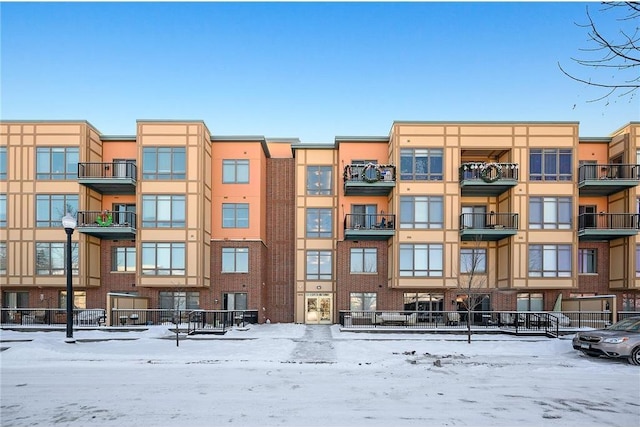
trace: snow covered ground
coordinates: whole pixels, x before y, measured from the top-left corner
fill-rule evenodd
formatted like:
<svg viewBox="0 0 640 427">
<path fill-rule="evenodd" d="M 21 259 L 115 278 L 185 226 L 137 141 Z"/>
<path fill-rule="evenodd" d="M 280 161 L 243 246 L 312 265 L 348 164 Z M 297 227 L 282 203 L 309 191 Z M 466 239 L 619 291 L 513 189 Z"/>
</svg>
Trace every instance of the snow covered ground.
<svg viewBox="0 0 640 427">
<path fill-rule="evenodd" d="M 161 325 L 135 332 L 75 331 L 76 344 L 64 343 L 64 332 L 0 332 L 1 423 L 2 427 L 27 426 L 272 426 L 382 426 L 640 426 L 640 369 L 625 362 L 585 357 L 571 348 L 570 335 L 559 339 L 514 337 L 503 335 L 474 335 L 472 344 L 467 344 L 465 335 L 366 333 L 341 332 L 338 326 L 310 326 L 291 324 L 251 325 L 248 330 L 232 330 L 223 336 L 203 336 L 181 340 L 177 347 L 174 334 Z"/>
</svg>

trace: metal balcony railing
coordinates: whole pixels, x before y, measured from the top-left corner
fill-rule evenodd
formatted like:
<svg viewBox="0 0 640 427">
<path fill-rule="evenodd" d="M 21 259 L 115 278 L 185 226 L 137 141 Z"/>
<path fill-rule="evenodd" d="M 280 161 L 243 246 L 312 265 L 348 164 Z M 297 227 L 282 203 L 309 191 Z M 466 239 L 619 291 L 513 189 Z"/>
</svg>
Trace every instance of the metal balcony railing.
<svg viewBox="0 0 640 427">
<path fill-rule="evenodd" d="M 346 214 L 344 221 L 344 230 L 372 230 L 395 229 L 395 215 L 391 214 Z"/>
<path fill-rule="evenodd" d="M 519 168 L 517 163 L 498 163 L 476 162 L 468 162 L 462 164 L 459 169 L 459 181 L 479 181 L 490 184 L 502 180 L 513 180 L 517 181 Z"/>
<path fill-rule="evenodd" d="M 131 162 L 82 162 L 78 164 L 78 178 L 102 178 L 106 179 L 125 178 L 135 181 L 137 177 L 137 168 L 135 163 Z"/>
</svg>

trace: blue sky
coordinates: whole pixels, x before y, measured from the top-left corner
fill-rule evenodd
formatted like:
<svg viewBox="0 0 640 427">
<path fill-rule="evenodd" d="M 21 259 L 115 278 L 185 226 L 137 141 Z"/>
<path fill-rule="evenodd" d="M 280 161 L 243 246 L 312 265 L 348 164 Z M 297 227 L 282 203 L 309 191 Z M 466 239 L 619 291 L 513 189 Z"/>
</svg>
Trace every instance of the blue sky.
<svg viewBox="0 0 640 427">
<path fill-rule="evenodd" d="M 203 119 L 214 135 L 263 135 L 267 137 L 298 137 L 303 142 L 332 143 L 335 136 L 387 135 L 394 120 L 454 121 L 580 121 L 581 136 L 606 136 L 630 121 L 640 121 L 640 98 L 610 98 L 608 102 L 587 102 L 601 96 L 601 91 L 567 79 L 558 69 L 557 62 L 580 72 L 569 60 L 587 45 L 587 33 L 574 22 L 585 22 L 585 3 L 216 3 L 1 3 L 0 7 L 0 118 L 5 119 L 86 119 L 106 135 L 134 135 L 136 119 Z M 592 12 L 599 4 L 589 3 Z"/>
</svg>

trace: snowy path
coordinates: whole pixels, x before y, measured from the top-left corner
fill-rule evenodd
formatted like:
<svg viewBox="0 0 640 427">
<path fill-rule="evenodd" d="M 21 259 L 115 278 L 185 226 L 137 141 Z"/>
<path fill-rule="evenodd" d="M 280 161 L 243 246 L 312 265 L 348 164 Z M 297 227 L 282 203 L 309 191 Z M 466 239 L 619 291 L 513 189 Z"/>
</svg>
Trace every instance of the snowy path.
<svg viewBox="0 0 640 427">
<path fill-rule="evenodd" d="M 333 363 L 337 362 L 335 349 L 332 341 L 333 339 L 331 332 L 330 326 L 326 325 L 307 325 L 305 332 L 302 338 L 292 340 L 297 343 L 292 353 L 292 361 L 303 363 Z"/>
</svg>

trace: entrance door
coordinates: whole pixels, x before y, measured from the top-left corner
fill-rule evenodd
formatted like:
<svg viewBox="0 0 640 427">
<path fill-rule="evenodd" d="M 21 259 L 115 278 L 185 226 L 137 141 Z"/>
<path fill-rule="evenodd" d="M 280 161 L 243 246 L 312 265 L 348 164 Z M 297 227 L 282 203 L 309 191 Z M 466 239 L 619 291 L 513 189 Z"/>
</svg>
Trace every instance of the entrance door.
<svg viewBox="0 0 640 427">
<path fill-rule="evenodd" d="M 305 302 L 305 323 L 310 324 L 332 324 L 332 298 L 330 294 L 312 293 L 306 295 Z"/>
</svg>

